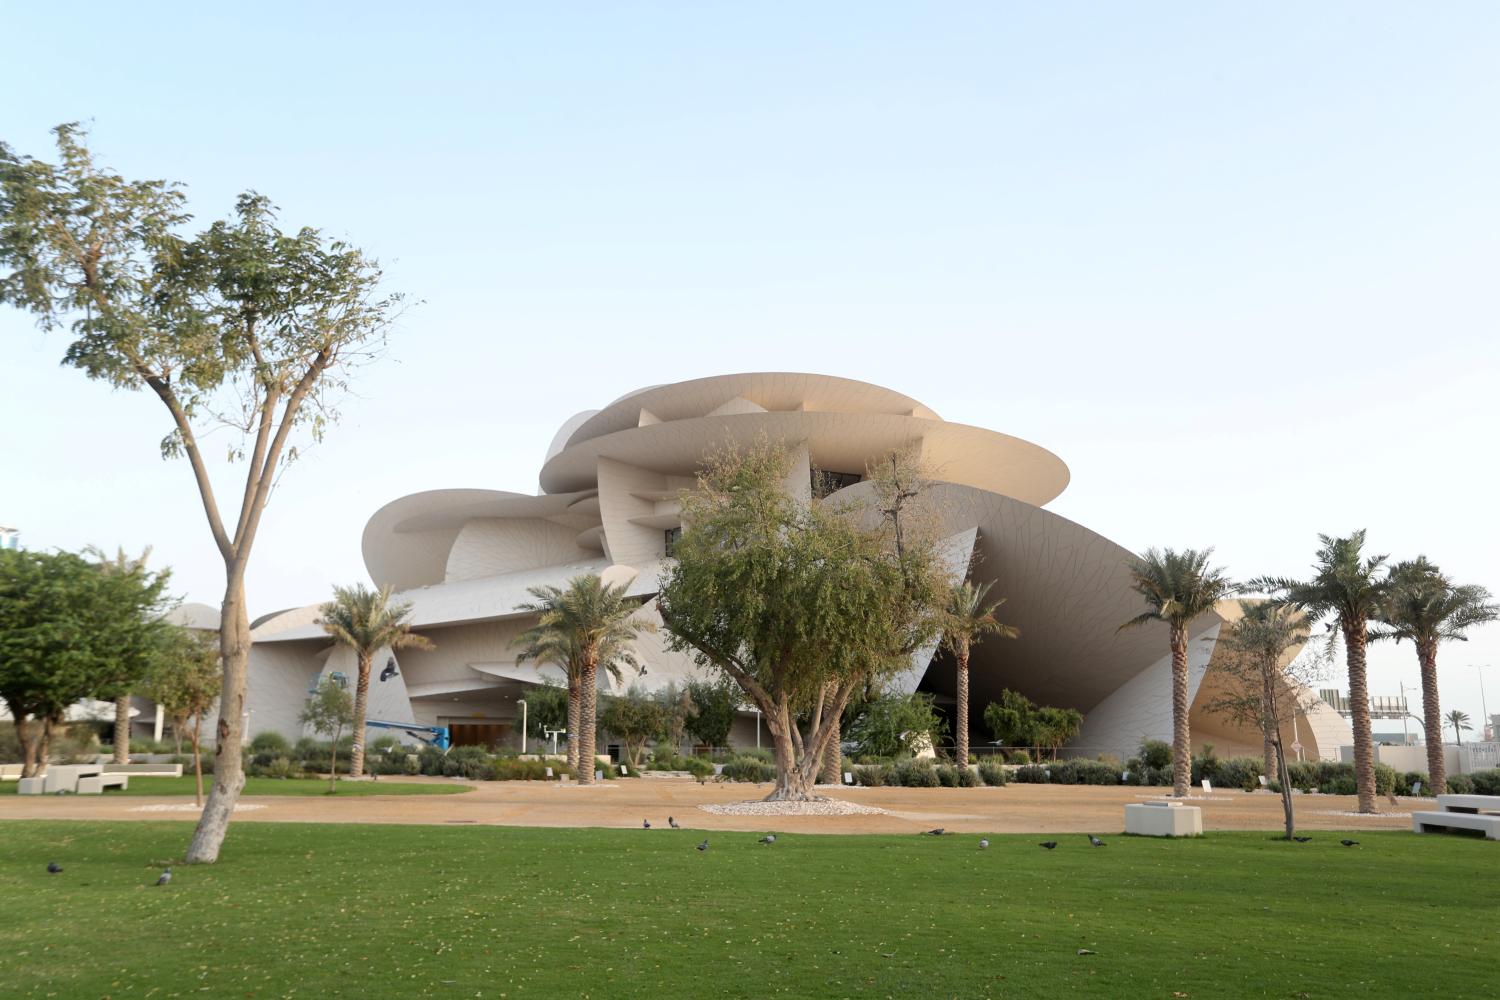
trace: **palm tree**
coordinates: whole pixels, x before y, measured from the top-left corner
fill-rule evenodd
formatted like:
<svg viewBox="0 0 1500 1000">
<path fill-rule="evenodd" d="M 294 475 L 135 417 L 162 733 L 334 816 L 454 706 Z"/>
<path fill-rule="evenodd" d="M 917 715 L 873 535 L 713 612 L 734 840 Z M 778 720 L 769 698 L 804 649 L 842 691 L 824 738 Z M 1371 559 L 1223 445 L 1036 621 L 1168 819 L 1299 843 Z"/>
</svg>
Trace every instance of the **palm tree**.
<svg viewBox="0 0 1500 1000">
<path fill-rule="evenodd" d="M 625 599 L 626 585 L 608 586 L 595 573 L 574 578 L 565 590 L 550 586 L 530 589 L 537 602 L 520 605 L 518 609 L 539 614 L 538 623 L 515 641 L 524 647 L 520 659 L 533 658 L 568 665 L 570 694 L 570 726 L 573 718 L 576 686 L 577 722 L 570 735 L 570 761 L 583 785 L 593 782 L 597 712 L 597 677 L 600 666 L 608 670 L 618 681 L 622 664 L 643 670 L 630 647 L 640 633 L 657 631 L 655 623 L 632 618 L 640 603 Z M 578 746 L 575 761 L 572 746 L 575 732 Z"/>
<path fill-rule="evenodd" d="M 1168 626 L 1172 661 L 1173 745 L 1173 796 L 1186 797 L 1191 774 L 1191 750 L 1189 721 L 1188 628 L 1192 621 L 1213 609 L 1218 602 L 1233 595 L 1238 589 L 1221 568 L 1208 565 L 1213 549 L 1173 551 L 1152 549 L 1131 563 L 1131 585 L 1146 601 L 1148 610 L 1118 627 L 1122 630 L 1159 620 Z"/>
<path fill-rule="evenodd" d="M 1418 656 L 1422 679 L 1423 721 L 1426 734 L 1429 786 L 1440 793 L 1446 786 L 1446 768 L 1441 730 L 1442 726 L 1437 675 L 1437 655 L 1439 643 L 1446 640 L 1466 641 L 1468 628 L 1496 620 L 1500 607 L 1490 602 L 1490 594 L 1485 588 L 1475 585 L 1456 586 L 1422 555 L 1414 560 L 1399 563 L 1392 567 L 1389 578 L 1390 592 L 1380 618 L 1388 628 L 1380 637 L 1412 640 Z"/>
<path fill-rule="evenodd" d="M 992 603 L 984 603 L 993 583 L 976 584 L 961 582 L 953 587 L 944 621 L 944 645 L 955 656 L 957 667 L 957 697 L 955 735 L 955 762 L 960 768 L 968 765 L 969 737 L 969 662 L 971 647 L 987 635 L 996 635 L 1003 638 L 1016 638 L 1020 635 L 1018 628 L 1000 623 L 993 613 L 1005 602 L 1003 598 Z"/>
<path fill-rule="evenodd" d="M 1366 666 L 1366 646 L 1371 636 L 1370 621 L 1378 619 L 1384 607 L 1388 586 L 1383 571 L 1387 555 L 1361 557 L 1366 535 L 1363 528 L 1346 537 L 1319 536 L 1320 545 L 1310 581 L 1271 577 L 1254 580 L 1251 585 L 1272 595 L 1279 602 L 1301 609 L 1311 621 L 1326 619 L 1331 639 L 1341 633 L 1345 645 L 1353 735 L 1359 813 L 1375 813 L 1375 785 L 1374 756 Z"/>
<path fill-rule="evenodd" d="M 1461 732 L 1472 730 L 1468 714 L 1456 709 L 1449 712 L 1445 718 L 1449 726 L 1453 728 L 1458 746 L 1462 745 Z M 1443 787 L 1434 784 L 1434 788 Z"/>
<path fill-rule="evenodd" d="M 357 678 L 352 729 L 354 741 L 350 772 L 354 778 L 363 774 L 365 735 L 371 665 L 376 654 L 382 649 L 418 648 L 431 649 L 433 644 L 425 637 L 410 631 L 410 604 L 391 603 L 391 591 L 388 586 L 372 591 L 360 583 L 350 587 L 335 587 L 333 600 L 322 605 L 317 622 L 337 643 L 353 650 L 357 660 Z"/>
</svg>

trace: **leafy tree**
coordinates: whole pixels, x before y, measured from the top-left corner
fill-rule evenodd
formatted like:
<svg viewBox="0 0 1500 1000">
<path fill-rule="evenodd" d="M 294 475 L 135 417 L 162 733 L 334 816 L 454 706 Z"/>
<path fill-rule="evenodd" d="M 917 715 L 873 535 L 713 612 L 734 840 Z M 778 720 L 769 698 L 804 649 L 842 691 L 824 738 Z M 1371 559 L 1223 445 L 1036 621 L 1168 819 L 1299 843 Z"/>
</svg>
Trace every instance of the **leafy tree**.
<svg viewBox="0 0 1500 1000">
<path fill-rule="evenodd" d="M 1083 716 L 1077 709 L 1049 706 L 1041 706 L 1037 709 L 1036 724 L 1036 735 L 1038 751 L 1046 748 L 1054 761 L 1061 746 L 1078 735 L 1082 728 Z"/>
<path fill-rule="evenodd" d="M 632 685 L 625 694 L 606 697 L 598 723 L 606 730 L 621 740 L 627 764 L 637 768 L 646 743 L 663 737 L 668 724 L 668 713 L 660 700 L 646 693 L 637 685 Z"/>
<path fill-rule="evenodd" d="M 197 805 L 203 805 L 203 777 L 201 761 L 202 721 L 219 697 L 222 680 L 219 645 L 217 635 L 173 625 L 167 630 L 156 667 L 146 679 L 146 689 L 149 696 L 160 705 L 171 722 L 180 747 L 181 733 L 189 732 L 196 782 Z"/>
<path fill-rule="evenodd" d="M 984 719 L 994 738 L 1004 746 L 1029 748 L 1035 752 L 1039 761 L 1044 749 L 1055 758 L 1058 748 L 1081 732 L 1082 716 L 1076 709 L 1037 705 L 1020 693 L 1009 689 L 1003 689 L 999 702 L 993 702 L 986 706 Z"/>
<path fill-rule="evenodd" d="M 924 492 L 895 456 L 876 465 L 875 501 L 867 507 L 798 501 L 783 488 L 791 465 L 783 448 L 765 442 L 710 457 L 694 492 L 683 501 L 684 530 L 661 584 L 658 604 L 673 649 L 691 652 L 699 663 L 734 681 L 761 712 L 775 747 L 777 778 L 769 799 L 809 799 L 826 755 L 838 747 L 838 720 L 853 692 L 872 679 L 891 675 L 938 634 L 938 616 L 947 587 L 935 547 L 913 515 Z"/>
<path fill-rule="evenodd" d="M 1219 641 L 1225 652 L 1217 669 L 1226 680 L 1223 692 L 1208 704 L 1205 710 L 1240 723 L 1255 725 L 1262 730 L 1265 774 L 1276 777 L 1281 789 L 1286 840 L 1295 834 L 1295 821 L 1291 782 L 1281 735 L 1282 727 L 1290 716 L 1309 707 L 1318 699 L 1309 693 L 1310 683 L 1320 674 L 1323 662 L 1314 655 L 1291 659 L 1293 653 L 1307 641 L 1309 628 L 1305 615 L 1294 608 L 1269 602 L 1240 600 L 1241 617 L 1226 629 Z"/>
<path fill-rule="evenodd" d="M 944 644 L 955 657 L 957 669 L 957 704 L 955 710 L 955 761 L 961 766 L 966 766 L 969 759 L 969 662 L 971 647 L 989 634 L 1008 639 L 1019 637 L 1019 631 L 1016 627 L 1003 624 L 996 619 L 995 613 L 1005 599 L 985 603 L 992 583 L 975 584 L 965 581 L 953 587 L 944 621 Z"/>
<path fill-rule="evenodd" d="M 1359 813 L 1375 813 L 1375 765 L 1365 653 L 1371 636 L 1371 620 L 1378 620 L 1386 604 L 1389 587 L 1385 573 L 1386 555 L 1362 557 L 1366 534 L 1363 528 L 1346 537 L 1319 536 L 1320 546 L 1313 568 L 1313 576 L 1307 580 L 1263 576 L 1249 585 L 1304 612 L 1312 624 L 1324 620 L 1331 640 L 1340 635 L 1344 642 L 1349 686 Z"/>
<path fill-rule="evenodd" d="M 527 736 L 541 741 L 547 739 L 547 730 L 566 729 L 568 722 L 569 699 L 567 689 L 549 681 L 529 687 L 524 691 L 527 704 L 526 720 Z"/>
<path fill-rule="evenodd" d="M 1454 731 L 1457 744 L 1462 746 L 1462 732 L 1472 730 L 1469 716 L 1465 712 L 1455 709 L 1446 714 L 1446 722 Z M 1433 785 L 1435 788 L 1444 786 Z"/>
<path fill-rule="evenodd" d="M 680 751 L 687 728 L 687 720 L 696 709 L 688 686 L 672 681 L 665 687 L 651 695 L 660 707 L 663 717 L 662 732 L 655 738 L 659 750 L 669 747 L 674 755 Z"/>
<path fill-rule="evenodd" d="M 310 726 L 314 732 L 331 736 L 330 794 L 336 790 L 338 744 L 343 729 L 354 724 L 354 702 L 345 687 L 330 677 L 322 680 L 315 691 L 308 699 L 299 720 L 303 725 Z"/>
<path fill-rule="evenodd" d="M 1466 641 L 1469 628 L 1496 620 L 1500 611 L 1485 588 L 1475 585 L 1456 585 L 1423 555 L 1414 560 L 1398 563 L 1392 567 L 1388 580 L 1388 593 L 1379 619 L 1387 627 L 1372 637 L 1412 641 L 1417 653 L 1422 681 L 1424 728 L 1430 788 L 1446 788 L 1446 763 L 1443 750 L 1442 726 L 1437 669 L 1438 646 L 1444 641 Z"/>
<path fill-rule="evenodd" d="M 6 702 L 23 748 L 23 776 L 33 777 L 45 770 L 53 732 L 60 726 L 68 706 L 84 698 L 112 699 L 150 671 L 161 648 L 161 635 L 169 626 L 161 619 L 166 607 L 167 570 L 154 573 L 139 564 L 108 571 L 89 559 L 70 553 L 45 553 L 0 549 L 0 698 Z"/>
<path fill-rule="evenodd" d="M 1173 796 L 1186 797 L 1191 777 L 1191 740 L 1189 719 L 1188 628 L 1193 620 L 1211 611 L 1219 601 L 1231 596 L 1237 589 L 1221 569 L 1209 565 L 1212 549 L 1175 551 L 1169 548 L 1162 550 L 1152 548 L 1131 563 L 1131 586 L 1145 599 L 1148 610 L 1120 626 L 1122 630 L 1157 621 L 1167 624 L 1172 663 L 1173 747 Z"/>
<path fill-rule="evenodd" d="M 217 731 L 214 785 L 186 856 L 189 863 L 215 861 L 244 781 L 241 746 L 250 637 L 244 581 L 263 512 L 280 472 L 297 454 L 294 432 L 317 440 L 337 416 L 337 402 L 356 368 L 378 355 L 401 298 L 380 293 L 381 268 L 359 250 L 309 228 L 283 233 L 269 199 L 251 192 L 239 197 L 232 220 L 216 222 L 192 238 L 179 232 L 189 220 L 180 186 L 163 181 L 130 181 L 96 164 L 76 124 L 55 128 L 59 158 L 56 164 L 18 154 L 0 143 L 0 266 L 0 301 L 32 313 L 43 330 L 69 327 L 73 335 L 63 361 L 114 387 L 149 391 L 170 416 L 170 430 L 160 443 L 163 457 L 186 457 L 226 577 L 219 632 L 224 678 Z M 246 463 L 237 511 L 222 511 L 200 441 L 219 428 L 241 435 L 229 455 Z"/>
<path fill-rule="evenodd" d="M 129 764 L 131 691 L 127 687 L 118 691 L 113 699 L 115 704 L 115 715 L 113 735 L 113 761 L 118 764 Z M 87 558 L 91 558 L 106 572 L 113 568 L 126 573 L 134 566 L 144 566 L 151 552 L 148 547 L 138 559 L 133 560 L 125 554 L 124 549 L 119 549 L 114 557 L 110 557 L 97 547 L 89 546 L 83 551 Z"/>
<path fill-rule="evenodd" d="M 694 679 L 688 682 L 687 691 L 692 707 L 686 719 L 686 729 L 698 742 L 711 748 L 722 748 L 728 745 L 729 737 L 741 699 L 740 688 L 733 681 L 721 678 L 717 680 Z"/>
<path fill-rule="evenodd" d="M 934 709 L 932 696 L 922 693 L 908 695 L 888 694 L 864 702 L 849 728 L 848 737 L 858 744 L 863 755 L 893 757 L 913 754 L 923 743 L 935 747 L 946 731 L 946 724 Z"/>
<path fill-rule="evenodd" d="M 390 587 L 372 590 L 357 582 L 353 587 L 335 587 L 335 599 L 322 605 L 317 623 L 339 644 L 353 650 L 357 663 L 357 682 L 354 700 L 353 745 L 350 776 L 360 777 L 363 773 L 370 676 L 373 657 L 383 649 L 395 650 L 405 648 L 430 649 L 434 646 L 426 637 L 410 631 L 411 604 L 391 602 Z"/>
<path fill-rule="evenodd" d="M 641 670 L 632 645 L 639 634 L 657 630 L 654 623 L 634 617 L 640 602 L 625 598 L 626 585 L 608 586 L 594 573 L 573 578 L 566 590 L 551 586 L 531 588 L 529 592 L 538 600 L 517 608 L 538 614 L 538 623 L 514 641 L 523 648 L 517 662 L 533 659 L 561 666 L 567 671 L 570 687 L 569 765 L 574 768 L 582 785 L 592 783 L 595 771 L 598 670 L 606 669 L 619 681 L 622 665 Z"/>
</svg>

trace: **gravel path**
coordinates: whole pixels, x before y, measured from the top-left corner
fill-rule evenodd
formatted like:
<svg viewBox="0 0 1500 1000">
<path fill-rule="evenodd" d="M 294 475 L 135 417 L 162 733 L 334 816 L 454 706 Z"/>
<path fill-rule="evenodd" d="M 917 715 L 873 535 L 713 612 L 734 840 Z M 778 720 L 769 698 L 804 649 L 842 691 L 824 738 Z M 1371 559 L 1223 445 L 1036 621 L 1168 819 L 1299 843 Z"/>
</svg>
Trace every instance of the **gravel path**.
<svg viewBox="0 0 1500 1000">
<path fill-rule="evenodd" d="M 886 810 L 835 799 L 824 799 L 815 801 L 749 801 L 730 803 L 698 805 L 699 810 L 714 815 L 743 816 L 825 816 L 880 815 L 889 814 Z"/>
</svg>

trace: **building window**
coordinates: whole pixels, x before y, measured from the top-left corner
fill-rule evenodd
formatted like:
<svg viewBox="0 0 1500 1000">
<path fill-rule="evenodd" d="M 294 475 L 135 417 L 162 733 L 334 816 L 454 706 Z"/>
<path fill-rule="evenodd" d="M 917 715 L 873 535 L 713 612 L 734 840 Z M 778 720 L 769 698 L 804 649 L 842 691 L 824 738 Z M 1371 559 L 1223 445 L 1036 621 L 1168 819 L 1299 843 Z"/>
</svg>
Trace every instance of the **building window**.
<svg viewBox="0 0 1500 1000">
<path fill-rule="evenodd" d="M 818 469 L 812 469 L 811 474 L 811 493 L 814 498 L 821 499 L 828 496 L 837 491 L 860 482 L 863 478 L 860 474 L 840 472 Z"/>
<path fill-rule="evenodd" d="M 682 528 L 680 526 L 668 529 L 664 533 L 664 555 L 671 558 L 674 554 L 676 545 L 680 539 L 682 534 Z"/>
</svg>

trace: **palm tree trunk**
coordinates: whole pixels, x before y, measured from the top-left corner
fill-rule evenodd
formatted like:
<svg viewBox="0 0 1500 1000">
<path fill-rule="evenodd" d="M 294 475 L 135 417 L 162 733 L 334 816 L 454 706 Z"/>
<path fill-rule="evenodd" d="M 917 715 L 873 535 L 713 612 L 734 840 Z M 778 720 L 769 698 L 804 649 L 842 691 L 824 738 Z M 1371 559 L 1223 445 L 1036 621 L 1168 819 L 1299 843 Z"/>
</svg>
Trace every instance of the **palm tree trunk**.
<svg viewBox="0 0 1500 1000">
<path fill-rule="evenodd" d="M 1191 779 L 1191 759 L 1189 718 L 1187 637 L 1185 628 L 1173 626 L 1171 630 L 1173 729 L 1173 797 L 1186 797 Z"/>
<path fill-rule="evenodd" d="M 597 676 L 597 664 L 585 663 L 580 672 L 578 761 L 576 767 L 580 784 L 593 784 L 596 766 Z"/>
<path fill-rule="evenodd" d="M 957 655 L 957 673 L 956 682 L 957 702 L 955 712 L 955 764 L 960 768 L 967 768 L 969 759 L 969 652 L 967 642 L 962 642 Z"/>
<path fill-rule="evenodd" d="M 1358 813 L 1376 813 L 1374 752 L 1366 669 L 1366 623 L 1362 620 L 1343 627 L 1349 680 L 1358 806 Z"/>
<path fill-rule="evenodd" d="M 580 684 L 577 677 L 570 674 L 568 690 L 567 755 L 567 766 L 578 774 L 579 748 L 581 736 L 579 730 L 581 719 L 581 705 Z"/>
<path fill-rule="evenodd" d="M 373 652 L 360 650 L 357 655 L 357 682 L 354 709 L 353 731 L 354 739 L 350 764 L 351 777 L 360 777 L 363 773 L 365 754 L 366 718 L 367 714 L 371 667 Z"/>
<path fill-rule="evenodd" d="M 1428 769 L 1428 787 L 1436 795 L 1446 792 L 1446 766 L 1443 741 L 1441 731 L 1442 725 L 1437 674 L 1437 647 L 1435 642 L 1419 644 L 1417 649 L 1420 663 L 1423 703 L 1423 711 Z"/>
<path fill-rule="evenodd" d="M 823 784 L 841 784 L 842 755 L 841 744 L 841 719 L 836 718 L 830 721 L 831 735 L 823 757 L 820 780 Z"/>
<path fill-rule="evenodd" d="M 130 722 L 129 716 L 130 704 L 130 696 L 127 692 L 116 699 L 115 706 L 114 741 L 113 762 L 117 764 L 129 764 Z"/>
</svg>

